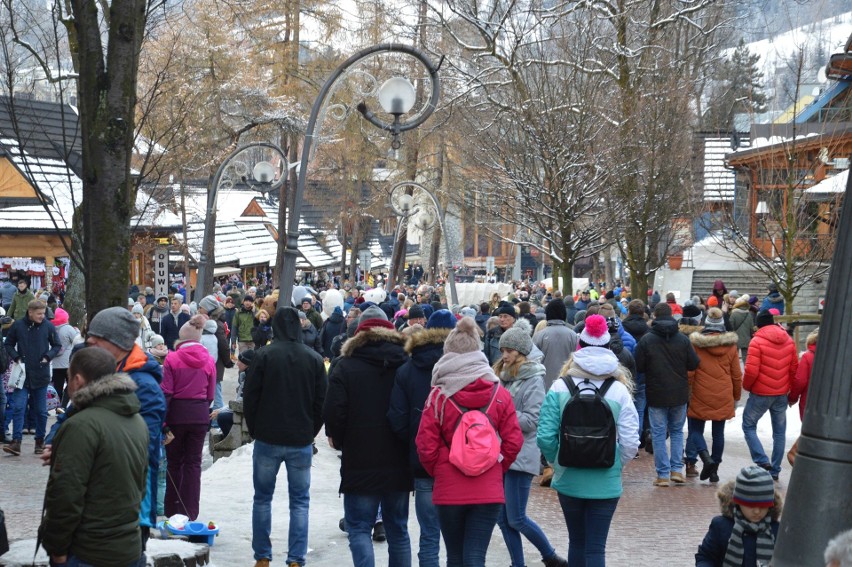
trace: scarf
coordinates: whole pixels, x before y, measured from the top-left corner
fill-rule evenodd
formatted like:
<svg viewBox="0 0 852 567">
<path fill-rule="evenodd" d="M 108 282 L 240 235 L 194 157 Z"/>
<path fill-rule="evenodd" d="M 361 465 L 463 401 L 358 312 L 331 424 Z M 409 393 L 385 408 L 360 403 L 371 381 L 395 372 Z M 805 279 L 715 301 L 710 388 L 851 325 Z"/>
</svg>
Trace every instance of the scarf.
<svg viewBox="0 0 852 567">
<path fill-rule="evenodd" d="M 731 536 L 728 542 L 727 549 L 723 564 L 724 567 L 742 567 L 744 555 L 743 534 L 746 532 L 755 534 L 756 540 L 756 557 L 758 564 L 768 563 L 772 558 L 775 541 L 771 529 L 771 518 L 769 513 L 759 522 L 754 523 L 747 520 L 742 513 L 739 506 L 734 506 L 734 524 Z"/>
<path fill-rule="evenodd" d="M 443 423 L 444 407 L 447 399 L 478 379 L 498 383 L 498 379 L 489 365 L 484 353 L 479 350 L 466 353 L 445 353 L 433 367 L 431 384 L 432 390 L 426 400 L 424 411 L 432 406 L 436 417 Z"/>
</svg>

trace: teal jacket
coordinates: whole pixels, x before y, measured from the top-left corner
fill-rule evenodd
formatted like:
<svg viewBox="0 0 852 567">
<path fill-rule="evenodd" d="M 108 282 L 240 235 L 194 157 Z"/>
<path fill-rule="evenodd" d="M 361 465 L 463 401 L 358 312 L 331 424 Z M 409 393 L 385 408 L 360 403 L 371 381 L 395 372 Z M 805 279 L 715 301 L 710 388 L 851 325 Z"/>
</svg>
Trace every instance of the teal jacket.
<svg viewBox="0 0 852 567">
<path fill-rule="evenodd" d="M 617 381 L 613 383 L 605 395 L 605 399 L 612 409 L 617 427 L 616 459 L 614 465 L 607 469 L 592 469 L 568 468 L 560 466 L 557 461 L 560 439 L 560 424 L 563 411 L 570 398 L 570 393 L 562 378 L 555 380 L 547 395 L 541 409 L 537 434 L 537 444 L 548 463 L 553 463 L 554 473 L 551 485 L 558 493 L 575 498 L 592 499 L 608 499 L 621 497 L 622 491 L 622 467 L 637 454 L 639 440 L 638 415 L 629 392 L 623 384 Z M 590 380 L 595 386 L 600 387 L 604 380 Z M 583 380 L 579 378 L 569 378 L 579 383 Z"/>
</svg>

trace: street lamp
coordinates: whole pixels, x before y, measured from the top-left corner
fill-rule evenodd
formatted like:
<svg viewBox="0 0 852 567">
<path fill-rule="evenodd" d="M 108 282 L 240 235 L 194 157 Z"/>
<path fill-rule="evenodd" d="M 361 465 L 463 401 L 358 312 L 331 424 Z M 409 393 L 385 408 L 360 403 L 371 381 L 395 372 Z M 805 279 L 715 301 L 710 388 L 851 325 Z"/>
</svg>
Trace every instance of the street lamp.
<svg viewBox="0 0 852 567">
<path fill-rule="evenodd" d="M 791 567 L 823 565 L 823 552 L 828 541 L 838 534 L 852 528 L 852 507 L 849 502 L 852 491 L 852 381 L 849 376 L 849 369 L 852 365 L 852 351 L 849 347 L 850 325 L 848 314 L 852 306 L 852 207 L 849 200 L 852 196 L 852 175 L 847 184 L 827 292 L 830 308 L 824 311 L 819 342 L 808 391 L 807 402 L 797 456 L 793 470 L 772 563 L 776 567 Z"/>
<path fill-rule="evenodd" d="M 438 71 L 440 64 L 436 66 L 423 52 L 414 47 L 400 44 L 388 43 L 369 47 L 358 52 L 342 63 L 324 83 L 313 105 L 307 126 L 302 151 L 297 184 L 292 207 L 288 214 L 285 249 L 280 275 L 279 305 L 287 305 L 291 303 L 298 252 L 299 219 L 306 182 L 309 159 L 323 122 L 326 117 L 343 120 L 351 113 L 352 106 L 344 104 L 326 104 L 340 89 L 343 79 L 355 79 L 368 86 L 354 89 L 360 98 L 355 107 L 362 117 L 378 128 L 393 134 L 392 146 L 395 150 L 400 146 L 399 137 L 401 133 L 418 127 L 433 113 L 438 102 L 440 90 Z M 401 56 L 411 60 L 427 72 L 431 88 L 428 100 L 415 110 L 416 92 L 411 82 L 402 77 L 393 77 L 378 86 L 378 80 L 367 70 L 358 68 L 362 63 L 386 55 Z M 394 119 L 388 123 L 368 109 L 365 98 L 376 96 L 383 111 Z M 407 120 L 401 120 L 407 114 Z"/>
<path fill-rule="evenodd" d="M 228 155 L 217 170 L 212 181 L 208 196 L 201 250 L 198 261 L 198 272 L 195 289 L 200 291 L 196 301 L 208 293 L 210 284 L 207 272 L 209 261 L 208 250 L 212 250 L 212 236 L 214 231 L 219 191 L 230 189 L 238 185 L 244 185 L 264 195 L 270 194 L 279 189 L 286 179 L 286 170 L 295 165 L 288 164 L 284 151 L 276 145 L 268 142 L 255 142 L 240 146 Z"/>
<path fill-rule="evenodd" d="M 389 205 L 396 215 L 400 217 L 394 241 L 394 250 L 399 244 L 399 235 L 401 226 L 410 218 L 418 216 L 417 228 L 424 232 L 432 228 L 438 222 L 445 247 L 445 252 L 448 271 L 449 289 L 450 293 L 449 300 L 450 305 L 457 305 L 457 295 L 455 285 L 455 274 L 444 217 L 444 211 L 434 193 L 421 184 L 411 181 L 402 181 L 393 186 L 389 195 Z M 394 286 L 393 276 L 395 269 L 392 264 L 389 271 L 388 290 Z M 410 195 L 408 187 L 412 189 Z"/>
</svg>

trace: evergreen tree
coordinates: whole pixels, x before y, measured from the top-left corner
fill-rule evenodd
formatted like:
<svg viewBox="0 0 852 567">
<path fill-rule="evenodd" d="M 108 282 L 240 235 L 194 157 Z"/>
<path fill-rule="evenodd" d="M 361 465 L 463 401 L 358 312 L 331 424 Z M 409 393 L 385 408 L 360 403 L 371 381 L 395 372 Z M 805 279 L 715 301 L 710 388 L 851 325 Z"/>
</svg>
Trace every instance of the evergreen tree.
<svg viewBox="0 0 852 567">
<path fill-rule="evenodd" d="M 763 85 L 763 75 L 758 66 L 760 55 L 752 54 L 742 39 L 729 60 L 722 62 L 717 73 L 715 83 L 704 119 L 704 129 L 711 130 L 727 131 L 732 128 L 734 115 L 744 113 L 752 114 L 766 111 L 767 100 Z"/>
</svg>

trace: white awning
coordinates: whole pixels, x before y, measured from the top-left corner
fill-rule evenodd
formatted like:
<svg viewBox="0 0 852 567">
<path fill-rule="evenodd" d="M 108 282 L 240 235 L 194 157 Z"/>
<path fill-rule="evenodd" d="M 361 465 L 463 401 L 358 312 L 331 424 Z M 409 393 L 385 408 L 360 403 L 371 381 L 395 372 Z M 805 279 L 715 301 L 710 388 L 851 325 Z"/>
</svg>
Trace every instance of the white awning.
<svg viewBox="0 0 852 567">
<path fill-rule="evenodd" d="M 242 273 L 241 272 L 240 268 L 234 267 L 215 267 L 213 273 L 214 277 L 223 276 Z"/>
</svg>

